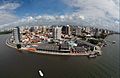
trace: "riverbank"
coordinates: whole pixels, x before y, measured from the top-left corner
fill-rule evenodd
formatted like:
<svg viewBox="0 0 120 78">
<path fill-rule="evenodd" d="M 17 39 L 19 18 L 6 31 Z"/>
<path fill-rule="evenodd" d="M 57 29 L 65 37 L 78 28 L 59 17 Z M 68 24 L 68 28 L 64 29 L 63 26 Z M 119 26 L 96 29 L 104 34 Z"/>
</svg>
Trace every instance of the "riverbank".
<svg viewBox="0 0 120 78">
<path fill-rule="evenodd" d="M 96 57 L 96 54 L 93 52 L 77 53 L 78 52 L 74 53 L 70 53 L 72 52 L 68 53 L 63 53 L 50 51 L 48 50 L 49 51 L 45 50 L 33 50 L 33 48 L 20 47 L 22 48 L 18 49 L 18 50 L 22 50 L 34 53 L 38 53 L 45 54 L 57 55 L 61 55 L 74 56 L 86 56 L 90 57 L 88 56 L 92 57 Z M 9 46 L 9 47 L 17 49 L 16 45 L 10 42 L 10 36 L 6 41 L 7 46 Z M 103 53 L 99 54 L 99 55 L 103 55 L 101 54 Z M 102 45 L 101 49 L 103 47 Z"/>
<path fill-rule="evenodd" d="M 94 59 L 89 59 L 84 56 L 62 56 L 50 55 L 44 54 L 30 53 L 27 51 L 19 51 L 13 48 L 9 48 L 5 43 L 6 37 L 7 39 L 9 35 L 0 35 L 0 51 L 0 57 L 2 62 L 0 65 L 1 69 L 0 71 L 2 72 L 0 75 L 1 78 L 20 78 L 18 77 L 25 78 L 23 77 L 30 78 L 34 78 L 32 77 L 40 78 L 39 75 L 38 70 L 43 70 L 44 76 L 44 77 L 49 78 L 66 78 L 75 77 L 80 78 L 78 77 L 87 78 L 92 78 L 90 77 L 99 78 L 120 78 L 119 73 L 119 66 L 120 68 L 119 58 L 120 44 L 119 46 L 120 40 L 120 36 L 115 34 L 109 36 L 104 40 L 111 41 L 117 41 L 115 42 L 117 43 L 112 45 L 111 43 L 107 42 L 107 46 L 102 48 L 103 54 L 103 55 Z M 65 74 L 67 75 L 64 75 Z"/>
<path fill-rule="evenodd" d="M 22 48 L 17 50 L 22 50 L 31 52 L 36 53 L 48 54 L 57 55 L 69 55 L 80 56 L 80 55 L 84 56 L 88 56 L 90 54 L 84 54 L 72 53 L 60 53 L 54 52 L 50 51 L 52 52 L 48 51 L 29 51 L 28 48 Z M 18 49 L 17 48 L 17 47 L 10 44 L 8 38 L 6 41 L 6 45 L 12 48 Z"/>
<path fill-rule="evenodd" d="M 27 52 L 38 53 L 44 54 L 57 55 L 61 55 L 74 56 L 88 56 L 95 53 L 92 52 L 88 52 L 82 53 L 63 53 L 50 51 L 36 50 L 29 50 L 33 48 L 28 48 L 22 47 L 19 49 L 17 50 L 29 51 Z M 6 41 L 6 45 L 12 48 L 13 48 L 17 49 L 16 45 L 10 42 L 10 36 Z"/>
</svg>

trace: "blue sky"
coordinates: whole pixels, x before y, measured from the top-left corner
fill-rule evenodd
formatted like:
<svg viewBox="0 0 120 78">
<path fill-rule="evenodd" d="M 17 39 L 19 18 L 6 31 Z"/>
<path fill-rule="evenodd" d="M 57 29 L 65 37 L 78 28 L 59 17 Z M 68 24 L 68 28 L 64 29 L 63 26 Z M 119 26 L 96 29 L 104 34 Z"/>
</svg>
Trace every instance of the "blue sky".
<svg viewBox="0 0 120 78">
<path fill-rule="evenodd" d="M 106 28 L 117 29 L 115 28 L 119 27 L 120 20 L 119 17 L 119 0 L 0 0 L 0 27 L 9 26 L 23 25 L 27 25 L 31 23 L 31 25 L 47 24 L 72 24 L 90 26 L 98 26 Z"/>
<path fill-rule="evenodd" d="M 16 13 L 19 17 L 20 14 L 20 16 L 29 15 L 38 15 L 41 14 L 39 15 L 48 14 L 63 14 L 66 8 L 67 11 L 66 7 L 67 6 L 63 4 L 59 1 L 61 0 L 21 0 L 22 5 L 21 3 L 21 5 L 22 6 L 17 9 L 16 8 Z"/>
<path fill-rule="evenodd" d="M 70 7 L 65 4 L 60 0 L 15 0 L 17 1 L 13 0 L 7 0 L 9 1 L 5 0 L 1 0 L 1 3 L 5 3 L 9 2 L 18 3 L 20 4 L 20 7 L 19 7 L 14 10 L 14 14 L 15 14 L 20 17 L 28 15 L 26 16 L 30 15 L 34 15 L 32 16 L 37 15 L 45 15 L 43 14 L 57 15 L 55 14 L 59 15 L 71 12 L 73 11 L 72 7 Z"/>
</svg>

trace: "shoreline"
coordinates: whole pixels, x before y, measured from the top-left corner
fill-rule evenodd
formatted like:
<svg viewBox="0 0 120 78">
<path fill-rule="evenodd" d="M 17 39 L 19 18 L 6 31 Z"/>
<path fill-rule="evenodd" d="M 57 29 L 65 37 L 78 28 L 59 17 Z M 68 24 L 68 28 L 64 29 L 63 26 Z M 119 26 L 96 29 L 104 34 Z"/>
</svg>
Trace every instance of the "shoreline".
<svg viewBox="0 0 120 78">
<path fill-rule="evenodd" d="M 62 53 L 50 51 L 44 51 L 40 50 L 32 51 L 28 50 L 28 48 L 24 48 L 22 47 L 21 49 L 17 49 L 17 47 L 13 46 L 15 44 L 12 45 L 9 43 L 10 37 L 6 39 L 6 45 L 9 47 L 19 50 L 23 51 L 27 51 L 31 53 L 38 53 L 39 55 L 39 53 L 43 54 L 54 55 L 67 56 L 85 56 L 89 57 L 90 55 L 94 55 L 96 54 L 88 53 Z M 99 47 L 102 49 L 103 46 Z M 112 35 L 114 34 L 109 34 Z M 109 35 L 106 37 L 107 38 Z M 97 56 L 99 56 L 98 54 Z M 96 57 L 95 55 L 94 57 Z"/>
<path fill-rule="evenodd" d="M 39 53 L 43 54 L 56 55 L 60 55 L 65 56 L 63 55 L 67 56 L 65 55 L 70 56 L 89 56 L 89 53 L 85 54 L 77 53 L 62 53 L 49 51 L 48 52 L 46 51 L 37 51 L 39 50 L 35 51 L 30 51 L 26 49 L 28 48 L 22 48 L 17 50 L 20 50 L 27 51 L 31 53 Z M 12 48 L 16 49 L 18 48 L 9 44 L 9 39 L 6 39 L 6 44 L 7 46 Z"/>
<path fill-rule="evenodd" d="M 6 41 L 7 46 L 14 48 L 18 50 L 23 50 L 36 53 L 50 54 L 55 55 L 76 55 L 83 56 L 94 57 L 102 55 L 102 50 L 101 50 L 104 45 L 107 45 L 105 39 L 108 36 L 113 34 L 113 31 L 110 31 L 106 29 L 105 30 L 103 29 L 94 28 L 86 27 L 79 28 L 79 26 L 72 28 L 74 30 L 70 30 L 71 26 L 69 25 L 65 25 L 67 26 L 52 26 L 52 30 L 50 27 L 46 28 L 43 25 L 42 28 L 36 28 L 36 29 L 33 27 L 26 29 L 25 28 L 21 30 L 20 29 L 19 27 L 15 27 L 13 30 L 13 36 L 10 36 Z M 40 44 L 34 45 L 31 43 L 40 43 L 43 42 L 43 43 L 41 46 Z M 52 43 L 54 44 L 49 44 Z"/>
</svg>

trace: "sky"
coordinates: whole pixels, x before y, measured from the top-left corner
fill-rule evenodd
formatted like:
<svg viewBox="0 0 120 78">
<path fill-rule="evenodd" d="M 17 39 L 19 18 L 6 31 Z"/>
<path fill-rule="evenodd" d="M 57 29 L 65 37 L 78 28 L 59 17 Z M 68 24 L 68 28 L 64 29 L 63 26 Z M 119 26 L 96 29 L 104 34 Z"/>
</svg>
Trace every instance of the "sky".
<svg viewBox="0 0 120 78">
<path fill-rule="evenodd" d="M 68 24 L 79 25 L 90 26 L 94 26 L 111 29 L 115 29 L 114 30 L 119 28 L 120 19 L 119 18 L 119 10 L 120 12 L 119 4 L 120 4 L 119 0 L 0 0 L 0 27 L 15 26 L 35 25 L 60 25 L 58 24 L 64 25 Z"/>
</svg>

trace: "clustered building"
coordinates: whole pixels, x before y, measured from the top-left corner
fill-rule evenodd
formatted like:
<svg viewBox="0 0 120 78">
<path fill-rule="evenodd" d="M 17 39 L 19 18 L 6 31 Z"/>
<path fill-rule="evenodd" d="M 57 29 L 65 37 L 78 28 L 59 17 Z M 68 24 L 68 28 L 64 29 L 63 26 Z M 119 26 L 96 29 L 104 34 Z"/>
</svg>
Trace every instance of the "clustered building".
<svg viewBox="0 0 120 78">
<path fill-rule="evenodd" d="M 16 44 L 20 44 L 25 47 L 29 45 L 30 46 L 32 46 L 36 44 L 36 49 L 41 50 L 48 50 L 50 51 L 63 52 L 61 51 L 66 52 L 75 52 L 77 51 L 79 53 L 85 53 L 89 51 L 93 51 L 93 50 L 95 51 L 100 50 L 98 43 L 99 44 L 103 42 L 101 41 L 102 42 L 98 41 L 103 37 L 101 36 L 105 36 L 111 33 L 109 32 L 111 31 L 96 28 L 92 27 L 85 27 L 75 26 L 68 25 L 64 26 L 39 26 L 23 28 L 19 29 L 19 27 L 14 28 L 13 34 L 14 38 L 13 40 L 15 41 L 12 41 Z M 90 42 L 92 42 L 91 40 L 95 41 L 96 39 L 96 44 Z"/>
</svg>

